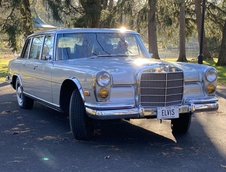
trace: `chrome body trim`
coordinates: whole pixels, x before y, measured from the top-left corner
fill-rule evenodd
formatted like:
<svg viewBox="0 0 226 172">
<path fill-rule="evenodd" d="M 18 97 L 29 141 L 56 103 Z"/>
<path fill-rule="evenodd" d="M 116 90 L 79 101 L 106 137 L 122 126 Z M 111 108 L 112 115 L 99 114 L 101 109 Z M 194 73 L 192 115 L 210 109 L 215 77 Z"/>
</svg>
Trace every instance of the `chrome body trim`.
<svg viewBox="0 0 226 172">
<path fill-rule="evenodd" d="M 93 104 L 85 102 L 85 106 L 88 108 L 95 109 L 107 110 L 108 109 L 114 110 L 121 109 L 130 109 L 136 107 L 132 105 L 125 105 L 127 104 L 121 105 L 116 105 L 118 106 L 110 105 L 101 105 Z"/>
<path fill-rule="evenodd" d="M 46 104 L 54 108 L 55 109 L 60 108 L 60 106 L 56 104 L 52 103 L 40 98 L 25 92 L 24 93 L 25 95 L 40 102 L 46 103 L 43 105 L 47 105 Z"/>
<path fill-rule="evenodd" d="M 215 97 L 210 97 L 212 98 L 207 97 L 205 98 L 193 98 L 187 99 L 184 101 L 186 105 L 187 104 L 206 104 L 211 103 L 218 102 L 218 99 Z"/>
<path fill-rule="evenodd" d="M 86 106 L 86 111 L 89 116 L 93 118 L 100 119 L 112 119 L 131 118 L 156 118 L 157 116 L 157 108 L 143 108 L 142 106 L 130 108 L 129 109 L 126 105 L 124 109 L 123 106 L 116 108 L 115 106 L 114 109 L 106 108 L 105 107 L 101 108 L 100 107 L 97 109 L 89 107 Z M 192 101 L 190 100 L 188 104 L 181 105 L 177 106 L 179 107 L 179 113 L 181 114 L 190 112 L 209 111 L 217 110 L 218 109 L 218 105 L 217 98 L 213 98 L 211 99 L 205 99 L 197 101 Z"/>
<path fill-rule="evenodd" d="M 148 79 L 143 80 L 142 77 L 143 74 L 149 74 L 151 75 L 156 74 L 156 76 L 159 74 L 164 74 L 166 75 L 164 80 L 162 79 L 154 80 L 157 81 L 162 81 L 166 83 L 166 86 L 164 87 L 160 87 L 160 89 L 165 89 L 165 94 L 160 96 L 164 96 L 165 98 L 164 104 L 171 103 L 172 103 L 176 101 L 168 102 L 166 102 L 168 94 L 167 95 L 167 90 L 170 89 L 175 88 L 173 87 L 168 87 L 167 83 L 173 81 L 183 81 L 183 83 L 180 87 L 181 89 L 182 87 L 182 92 L 180 92 L 180 96 L 182 94 L 181 100 L 178 100 L 175 102 L 178 102 L 180 101 L 180 103 L 175 103 L 175 105 L 181 105 L 182 99 L 183 101 L 184 83 L 185 85 L 184 78 L 184 72 L 179 68 L 166 63 L 159 63 L 161 64 L 157 64 L 145 67 L 139 71 L 136 77 L 137 85 L 137 94 L 136 103 L 138 106 L 143 104 L 144 103 L 150 103 L 148 102 L 143 102 L 141 99 L 142 96 L 147 96 L 149 95 L 142 94 L 141 89 L 146 89 L 144 88 L 150 89 L 153 87 L 146 87 L 142 86 L 141 88 L 141 82 L 145 81 Z M 171 74 L 182 74 L 183 77 L 179 79 L 172 79 L 168 80 L 168 75 L 170 75 Z M 156 102 L 151 102 L 153 103 L 157 103 L 156 108 L 158 105 L 158 103 Z M 173 67 L 174 71 L 170 71 Z M 156 87 L 154 87 L 154 89 L 159 89 Z M 147 81 L 151 81 L 150 79 Z M 178 88 L 180 88 L 179 87 L 175 87 Z M 153 96 L 155 95 L 153 94 L 152 94 Z M 156 106 L 151 106 L 154 107 Z M 178 93 L 177 95 L 179 95 Z"/>
</svg>

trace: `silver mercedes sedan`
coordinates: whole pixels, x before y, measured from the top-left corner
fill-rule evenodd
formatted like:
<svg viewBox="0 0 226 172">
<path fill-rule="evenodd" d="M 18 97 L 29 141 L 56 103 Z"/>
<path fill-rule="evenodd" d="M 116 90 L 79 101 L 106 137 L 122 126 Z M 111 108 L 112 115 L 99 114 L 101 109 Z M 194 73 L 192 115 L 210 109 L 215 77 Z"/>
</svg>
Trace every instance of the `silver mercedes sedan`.
<svg viewBox="0 0 226 172">
<path fill-rule="evenodd" d="M 160 120 L 171 120 L 171 124 L 172 132 L 176 134 L 185 134 L 189 130 L 192 114 L 197 111 L 214 110 L 218 110 L 218 100 L 215 95 L 217 83 L 217 73 L 215 68 L 209 66 L 186 63 L 170 63 L 153 59 L 145 47 L 140 35 L 136 32 L 128 30 L 112 29 L 64 29 L 41 32 L 33 34 L 28 37 L 25 43 L 20 57 L 10 62 L 8 80 L 16 92 L 18 104 L 21 108 L 30 109 L 33 107 L 34 100 L 56 110 L 69 114 L 69 118 L 71 130 L 75 138 L 79 140 L 85 140 L 90 138 L 93 134 L 93 124 L 98 120 L 124 119 L 139 118 L 156 118 Z"/>
</svg>

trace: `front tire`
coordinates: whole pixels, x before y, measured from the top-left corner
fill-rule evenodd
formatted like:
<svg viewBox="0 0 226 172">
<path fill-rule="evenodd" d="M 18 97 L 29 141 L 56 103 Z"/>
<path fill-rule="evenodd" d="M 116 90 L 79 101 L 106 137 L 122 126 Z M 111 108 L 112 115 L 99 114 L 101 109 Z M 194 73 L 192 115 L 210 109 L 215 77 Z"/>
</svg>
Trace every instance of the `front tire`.
<svg viewBox="0 0 226 172">
<path fill-rule="evenodd" d="M 25 109 L 31 109 L 33 108 L 34 100 L 24 95 L 23 90 L 22 84 L 20 82 L 19 78 L 17 78 L 16 83 L 16 91 L 17 101 L 20 108 Z"/>
<path fill-rule="evenodd" d="M 79 92 L 76 90 L 74 90 L 71 96 L 70 103 L 69 111 L 69 115 L 70 127 L 73 135 L 75 139 L 80 140 L 86 140 L 90 139 L 93 134 L 93 126 L 92 119 L 89 118 L 86 113 L 84 103 L 81 97 Z"/>
<path fill-rule="evenodd" d="M 183 135 L 187 133 L 190 127 L 191 121 L 192 113 L 186 113 L 184 114 L 180 114 L 180 117 L 176 119 L 172 119 L 171 121 L 171 125 L 172 133 L 175 134 Z"/>
</svg>

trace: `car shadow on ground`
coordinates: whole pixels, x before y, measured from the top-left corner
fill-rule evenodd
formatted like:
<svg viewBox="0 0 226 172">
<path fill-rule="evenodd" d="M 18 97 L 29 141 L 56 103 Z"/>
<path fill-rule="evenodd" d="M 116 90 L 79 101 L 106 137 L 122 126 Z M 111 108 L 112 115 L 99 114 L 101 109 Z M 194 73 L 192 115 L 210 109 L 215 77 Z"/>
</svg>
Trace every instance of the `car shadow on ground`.
<svg viewBox="0 0 226 172">
<path fill-rule="evenodd" d="M 94 124 L 94 136 L 88 141 L 75 141 L 70 130 L 69 121 L 68 116 L 67 116 L 62 113 L 53 110 L 43 106 L 43 105 L 36 103 L 34 109 L 37 118 L 43 119 L 41 120 L 44 121 L 48 121 L 52 125 L 60 130 L 64 130 L 64 133 L 67 133 L 66 137 L 70 140 L 77 142 L 82 142 L 87 144 L 92 143 L 90 144 L 101 143 L 108 143 L 110 144 L 115 143 L 122 144 L 131 143 L 133 142 L 137 144 L 141 144 L 149 142 L 156 143 L 154 142 L 171 143 L 175 143 L 174 141 L 168 138 L 150 131 L 138 126 L 136 126 L 125 120 L 106 120 L 102 121 L 98 120 L 93 120 Z"/>
<path fill-rule="evenodd" d="M 128 121 L 103 121 L 95 126 L 95 136 L 89 141 L 76 141 L 72 136 L 69 125 L 68 118 L 61 113 L 55 111 L 38 104 L 36 104 L 34 108 L 36 118 L 40 120 L 48 121 L 50 129 L 46 129 L 43 131 L 48 131 L 45 137 L 45 133 L 41 132 L 43 136 L 43 141 L 45 140 L 50 143 L 52 137 L 58 138 L 58 143 L 61 143 L 70 145 L 73 152 L 73 147 L 81 146 L 87 150 L 84 151 L 94 151 L 94 154 L 103 154 L 103 151 L 108 153 L 104 153 L 104 159 L 115 157 L 121 158 L 126 154 L 131 157 L 130 160 L 135 159 L 142 155 L 142 160 L 153 158 L 162 159 L 166 159 L 175 163 L 179 163 L 179 168 L 186 168 L 190 166 L 197 170 L 205 170 L 209 168 L 220 169 L 224 169 L 226 164 L 226 157 L 218 150 L 216 145 L 213 144 L 211 140 L 206 134 L 205 130 L 199 123 L 193 115 L 191 128 L 188 134 L 181 136 L 172 135 L 169 123 L 159 124 L 150 120 L 144 120 L 144 125 L 141 124 L 137 126 L 132 124 Z M 164 125 L 168 129 L 167 134 L 164 132 L 156 133 L 144 126 L 148 124 L 151 125 Z M 173 165 L 169 162 L 162 166 L 168 167 Z M 162 162 L 156 162 L 160 166 Z M 197 163 L 195 166 L 189 163 Z M 148 155 L 152 153 L 152 156 Z M 205 163 L 211 161 L 211 163 Z"/>
<path fill-rule="evenodd" d="M 0 83 L 0 88 L 4 86 L 7 86 L 9 84 L 6 82 L 2 82 L 4 83 Z"/>
</svg>

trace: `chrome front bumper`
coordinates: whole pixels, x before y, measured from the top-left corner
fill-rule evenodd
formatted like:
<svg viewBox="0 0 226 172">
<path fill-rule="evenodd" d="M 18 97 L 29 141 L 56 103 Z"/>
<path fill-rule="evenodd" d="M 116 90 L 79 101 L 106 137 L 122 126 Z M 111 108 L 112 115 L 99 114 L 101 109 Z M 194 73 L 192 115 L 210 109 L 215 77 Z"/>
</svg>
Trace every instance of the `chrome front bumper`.
<svg viewBox="0 0 226 172">
<path fill-rule="evenodd" d="M 117 108 L 111 109 L 102 109 L 100 108 L 96 109 L 93 107 L 86 107 L 86 111 L 88 115 L 92 118 L 101 119 L 113 119 L 132 118 L 156 118 L 157 116 L 157 108 L 144 108 L 140 107 L 115 109 Z M 192 112 L 213 111 L 218 109 L 218 99 L 216 98 L 211 98 L 213 99 L 189 100 L 186 102 L 187 104 L 179 106 L 179 113 L 181 114 L 191 112 Z"/>
</svg>

